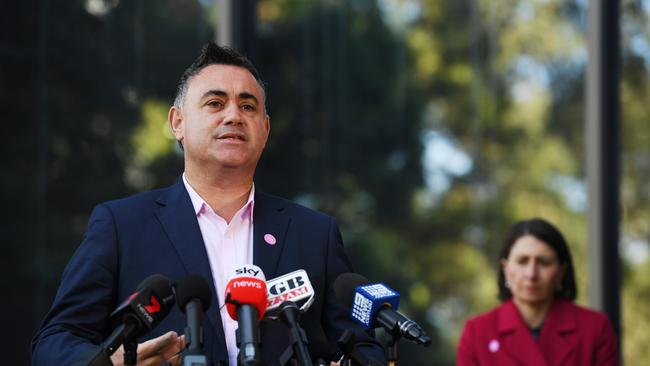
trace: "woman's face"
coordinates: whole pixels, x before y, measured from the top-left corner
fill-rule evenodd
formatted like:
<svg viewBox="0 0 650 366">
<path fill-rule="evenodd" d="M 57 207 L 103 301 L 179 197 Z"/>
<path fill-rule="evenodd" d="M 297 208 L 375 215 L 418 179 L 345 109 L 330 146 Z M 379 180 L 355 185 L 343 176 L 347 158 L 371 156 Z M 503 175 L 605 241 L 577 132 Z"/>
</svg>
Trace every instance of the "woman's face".
<svg viewBox="0 0 650 366">
<path fill-rule="evenodd" d="M 561 283 L 565 270 L 565 266 L 560 265 L 555 251 L 545 242 L 530 235 L 526 235 L 517 239 L 511 248 L 508 258 L 502 259 L 501 264 L 515 302 L 533 305 L 552 301 L 555 290 Z"/>
</svg>

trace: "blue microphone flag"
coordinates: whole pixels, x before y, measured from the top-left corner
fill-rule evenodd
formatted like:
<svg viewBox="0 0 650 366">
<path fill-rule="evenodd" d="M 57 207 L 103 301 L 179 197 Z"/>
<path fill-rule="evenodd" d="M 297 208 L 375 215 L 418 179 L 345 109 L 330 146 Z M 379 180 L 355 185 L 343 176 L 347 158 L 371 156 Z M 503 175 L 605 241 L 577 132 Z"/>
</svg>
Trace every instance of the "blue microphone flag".
<svg viewBox="0 0 650 366">
<path fill-rule="evenodd" d="M 375 317 L 378 311 L 386 305 L 396 311 L 398 309 L 400 296 L 397 292 L 382 283 L 377 283 L 356 287 L 351 312 L 351 317 L 358 323 L 366 329 L 371 329 L 375 327 Z"/>
</svg>

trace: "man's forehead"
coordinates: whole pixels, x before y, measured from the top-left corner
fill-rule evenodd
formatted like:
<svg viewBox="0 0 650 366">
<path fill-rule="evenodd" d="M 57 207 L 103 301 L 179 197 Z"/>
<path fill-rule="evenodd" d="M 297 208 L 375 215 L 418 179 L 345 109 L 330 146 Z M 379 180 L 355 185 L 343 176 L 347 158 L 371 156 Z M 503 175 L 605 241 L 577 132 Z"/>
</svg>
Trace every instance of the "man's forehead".
<svg viewBox="0 0 650 366">
<path fill-rule="evenodd" d="M 213 64 L 205 67 L 197 74 L 189 80 L 188 88 L 190 93 L 194 92 L 200 95 L 209 90 L 218 89 L 227 92 L 234 91 L 238 94 L 242 92 L 246 92 L 260 97 L 264 96 L 262 88 L 255 77 L 244 67 L 231 65 Z"/>
</svg>

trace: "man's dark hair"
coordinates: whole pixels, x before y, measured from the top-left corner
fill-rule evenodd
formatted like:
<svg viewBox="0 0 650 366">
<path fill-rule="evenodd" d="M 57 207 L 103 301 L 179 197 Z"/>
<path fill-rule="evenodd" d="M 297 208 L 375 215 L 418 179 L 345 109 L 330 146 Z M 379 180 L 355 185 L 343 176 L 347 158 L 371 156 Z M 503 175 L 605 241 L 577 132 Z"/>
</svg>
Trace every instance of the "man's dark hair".
<svg viewBox="0 0 650 366">
<path fill-rule="evenodd" d="M 247 69 L 255 78 L 264 92 L 264 84 L 253 64 L 245 57 L 236 51 L 228 47 L 221 47 L 212 42 L 205 44 L 196 60 L 185 70 L 180 79 L 178 86 L 174 103 L 176 107 L 181 108 L 187 91 L 189 81 L 205 67 L 216 64 L 221 65 L 229 65 L 241 67 Z"/>
<path fill-rule="evenodd" d="M 502 302 L 513 297 L 510 290 L 506 285 L 505 275 L 500 260 L 507 259 L 514 244 L 521 237 L 530 235 L 544 242 L 552 248 L 556 255 L 561 266 L 563 265 L 567 268 L 561 283 L 561 287 L 555 290 L 555 297 L 571 300 L 575 300 L 577 293 L 574 270 L 571 254 L 564 238 L 560 231 L 554 226 L 545 220 L 538 218 L 534 218 L 526 220 L 518 221 L 511 227 L 502 246 L 500 255 L 498 283 L 499 291 L 499 298 Z"/>
</svg>

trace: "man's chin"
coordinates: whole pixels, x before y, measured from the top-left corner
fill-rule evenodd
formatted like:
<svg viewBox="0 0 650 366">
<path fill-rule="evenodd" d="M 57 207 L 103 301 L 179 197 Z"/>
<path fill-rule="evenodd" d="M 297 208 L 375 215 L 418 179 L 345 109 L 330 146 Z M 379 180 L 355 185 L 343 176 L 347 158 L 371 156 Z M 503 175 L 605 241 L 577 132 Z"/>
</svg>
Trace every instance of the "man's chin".
<svg viewBox="0 0 650 366">
<path fill-rule="evenodd" d="M 246 159 L 241 156 L 236 156 L 234 157 L 222 157 L 216 160 L 215 163 L 218 166 L 225 169 L 246 169 L 250 167 L 250 162 Z"/>
</svg>

